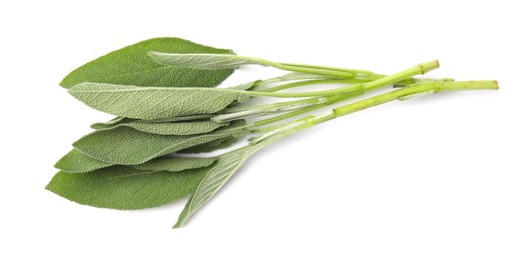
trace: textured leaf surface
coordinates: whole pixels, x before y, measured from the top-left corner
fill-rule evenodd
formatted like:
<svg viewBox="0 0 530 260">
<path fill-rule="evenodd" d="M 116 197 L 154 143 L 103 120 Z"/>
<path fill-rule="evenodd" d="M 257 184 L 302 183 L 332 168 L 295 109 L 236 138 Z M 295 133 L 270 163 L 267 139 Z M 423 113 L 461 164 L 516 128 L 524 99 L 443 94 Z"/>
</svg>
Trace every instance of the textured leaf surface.
<svg viewBox="0 0 530 260">
<path fill-rule="evenodd" d="M 208 171 L 189 200 L 179 217 L 178 221 L 174 227 L 180 227 L 218 191 L 253 152 L 257 151 L 255 147 L 248 146 L 220 156 L 216 164 L 210 169 Z"/>
<path fill-rule="evenodd" d="M 209 167 L 178 172 L 152 171 L 140 170 L 125 166 L 114 166 L 85 173 L 73 174 L 62 172 L 57 173 L 45 188 L 63 197 L 75 202 L 96 207 L 127 210 L 149 208 L 163 205 L 189 195 L 194 191 L 198 184 L 209 169 Z"/>
<path fill-rule="evenodd" d="M 233 73 L 234 69 L 216 70 L 205 71 L 203 70 L 179 68 L 172 66 L 163 65 L 155 61 L 146 54 L 150 51 L 156 51 L 172 53 L 208 53 L 233 54 L 233 51 L 226 49 L 219 49 L 194 43 L 190 41 L 177 38 L 155 38 L 140 42 L 112 52 L 94 60 L 78 68 L 65 77 L 60 85 L 66 88 L 70 88 L 77 84 L 84 82 L 97 82 L 128 85 L 170 87 L 211 87 L 216 86 Z"/>
<path fill-rule="evenodd" d="M 188 53 L 184 54 L 178 53 L 166 53 L 154 51 L 150 51 L 148 54 L 153 60 L 163 65 L 171 66 L 181 68 L 188 68 L 205 70 L 228 69 L 235 69 L 242 65 L 249 65 L 254 64 L 267 66 L 262 60 L 256 58 L 244 57 L 231 54 L 214 54 L 196 53 L 198 54 Z"/>
<path fill-rule="evenodd" d="M 190 169 L 195 169 L 209 166 L 215 162 L 218 158 L 213 157 L 209 158 L 178 158 L 166 156 L 168 157 L 164 157 L 156 158 L 145 163 L 131 166 L 136 169 L 143 170 L 162 171 L 166 171 L 177 172 Z"/>
<path fill-rule="evenodd" d="M 70 89 L 69 93 L 87 105 L 100 111 L 118 116 L 124 117 L 144 119 L 154 119 L 203 114 L 209 114 L 217 112 L 221 110 L 235 102 L 243 103 L 249 100 L 251 96 L 243 91 L 214 88 L 162 88 L 119 85 L 100 83 L 82 83 Z"/>
<path fill-rule="evenodd" d="M 108 167 L 114 165 L 111 163 L 103 162 L 93 158 L 80 152 L 80 151 L 76 149 L 72 149 L 70 152 L 65 155 L 56 163 L 54 167 L 65 172 L 72 173 L 76 173 L 87 172 L 102 168 Z"/>
<path fill-rule="evenodd" d="M 120 127 L 129 127 L 142 132 L 164 135 L 190 135 L 206 133 L 210 132 L 228 124 L 224 123 L 217 123 L 213 121 L 209 120 L 204 120 L 200 121 L 183 122 L 167 123 L 149 123 L 138 121 L 127 123 L 120 124 L 110 127 L 104 129 L 108 130 Z"/>
<path fill-rule="evenodd" d="M 245 122 L 241 120 L 206 134 L 193 135 L 189 136 L 161 135 L 141 132 L 127 127 L 119 127 L 115 129 L 103 130 L 96 131 L 83 137 L 72 145 L 89 156 L 105 162 L 124 165 L 136 165 L 166 154 L 231 136 L 248 133 Z"/>
</svg>

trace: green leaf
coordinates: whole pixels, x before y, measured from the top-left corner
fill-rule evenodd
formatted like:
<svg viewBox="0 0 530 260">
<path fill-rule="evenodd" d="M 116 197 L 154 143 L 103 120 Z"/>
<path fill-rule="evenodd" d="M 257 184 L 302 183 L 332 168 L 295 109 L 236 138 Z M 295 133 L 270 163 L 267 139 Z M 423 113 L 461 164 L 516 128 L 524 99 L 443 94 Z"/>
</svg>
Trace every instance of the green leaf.
<svg viewBox="0 0 530 260">
<path fill-rule="evenodd" d="M 194 191 L 198 184 L 209 169 L 208 167 L 177 172 L 139 170 L 125 166 L 115 166 L 84 173 L 74 174 L 62 172 L 57 173 L 45 188 L 65 198 L 83 205 L 88 205 L 96 207 L 126 210 L 140 209 L 161 206 L 189 195 Z"/>
<path fill-rule="evenodd" d="M 218 159 L 214 157 L 210 158 L 186 158 L 165 156 L 163 157 L 159 157 L 138 165 L 131 165 L 133 168 L 145 170 L 168 171 L 181 171 L 189 169 L 200 168 L 209 166 Z M 82 153 L 78 149 L 73 149 L 59 160 L 55 165 L 56 168 L 64 172 L 71 173 L 78 173 L 89 172 L 95 170 L 112 166 L 116 164 L 113 164 L 100 161 Z"/>
<path fill-rule="evenodd" d="M 142 170 L 163 171 L 167 171 L 176 172 L 190 169 L 194 169 L 201 168 L 209 166 L 215 162 L 218 158 L 213 157 L 205 158 L 194 158 L 174 157 L 159 157 L 142 164 L 129 166 L 137 169 Z"/>
<path fill-rule="evenodd" d="M 233 73 L 233 69 L 214 70 L 208 71 L 193 69 L 176 68 L 176 67 L 163 65 L 152 60 L 147 54 L 150 51 L 156 51 L 172 53 L 207 53 L 234 54 L 232 50 L 215 48 L 194 43 L 183 39 L 175 38 L 155 38 L 143 41 L 109 53 L 82 66 L 73 71 L 64 78 L 60 84 L 62 87 L 69 88 L 83 82 L 95 82 L 130 85 L 145 86 L 172 87 L 212 87 L 218 85 Z"/>
<path fill-rule="evenodd" d="M 245 121 L 241 120 L 224 127 L 218 129 L 209 133 L 188 136 L 166 135 L 160 135 L 142 132 L 126 127 L 120 127 L 113 129 L 95 131 L 83 137 L 74 143 L 73 146 L 82 152 L 98 160 L 114 164 L 129 165 L 135 165 L 143 163 L 156 157 L 205 143 L 235 135 L 243 135 L 249 132 Z"/>
<path fill-rule="evenodd" d="M 270 65 L 263 60 L 256 58 L 244 57 L 231 54 L 210 54 L 200 53 L 196 54 L 190 53 L 183 54 L 177 53 L 166 53 L 154 51 L 149 51 L 148 54 L 153 60 L 163 65 L 181 68 L 186 68 L 206 70 L 229 69 L 236 69 L 243 65 L 252 65 L 250 64 L 266 66 Z"/>
<path fill-rule="evenodd" d="M 120 124 L 104 129 L 107 130 L 114 129 L 120 127 L 129 127 L 142 132 L 164 135 L 191 135 L 198 134 L 207 133 L 219 128 L 229 124 L 223 123 L 217 123 L 213 121 L 209 120 L 204 120 L 202 121 L 179 122 L 173 123 L 149 123 L 138 121 L 127 123 Z"/>
<path fill-rule="evenodd" d="M 56 163 L 54 167 L 65 172 L 72 173 L 76 173 L 87 172 L 102 168 L 108 167 L 114 165 L 111 163 L 104 162 L 93 158 L 80 152 L 80 151 L 76 149 L 72 149 L 70 152 L 65 155 Z"/>
<path fill-rule="evenodd" d="M 215 165 L 211 168 L 208 171 L 196 189 L 192 196 L 188 201 L 185 207 L 181 213 L 177 222 L 174 227 L 175 228 L 182 226 L 186 221 L 212 197 L 216 194 L 216 193 L 230 178 L 235 172 L 244 162 L 247 158 L 259 149 L 259 147 L 247 146 L 231 152 L 230 152 L 219 157 L 219 159 Z"/>
<path fill-rule="evenodd" d="M 155 119 L 194 115 L 201 114 L 209 114 L 218 112 L 235 102 L 243 103 L 249 100 L 251 96 L 243 91 L 230 89 L 208 88 L 169 88 L 147 87 L 108 84 L 102 83 L 81 83 L 70 89 L 69 93 L 73 96 L 87 105 L 100 111 L 118 116 L 124 117 L 144 119 Z"/>
<path fill-rule="evenodd" d="M 145 123 L 171 123 L 178 122 L 193 121 L 203 119 L 209 119 L 213 116 L 206 114 L 204 115 L 195 115 L 179 117 L 165 118 L 159 119 L 143 120 L 131 118 L 120 117 L 116 117 L 106 122 L 101 122 L 95 123 L 90 126 L 93 129 L 97 130 L 111 128 L 116 126 L 120 124 L 124 124 L 132 122 Z"/>
</svg>

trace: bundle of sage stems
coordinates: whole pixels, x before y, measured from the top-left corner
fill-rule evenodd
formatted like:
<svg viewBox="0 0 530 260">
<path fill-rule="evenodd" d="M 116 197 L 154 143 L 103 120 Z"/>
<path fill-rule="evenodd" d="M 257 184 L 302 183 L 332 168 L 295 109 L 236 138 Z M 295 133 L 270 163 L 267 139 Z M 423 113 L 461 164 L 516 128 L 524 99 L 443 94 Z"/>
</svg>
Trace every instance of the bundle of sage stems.
<svg viewBox="0 0 530 260">
<path fill-rule="evenodd" d="M 93 131 L 73 143 L 73 148 L 54 165 L 60 170 L 45 188 L 74 202 L 95 207 L 129 210 L 156 207 L 190 196 L 174 227 L 180 227 L 217 192 L 252 154 L 278 140 L 311 126 L 364 109 L 395 100 L 405 100 L 416 96 L 447 91 L 497 89 L 497 81 L 455 81 L 451 79 L 433 79 L 416 77 L 439 67 L 438 61 L 426 62 L 393 74 L 385 75 L 363 70 L 275 62 L 263 59 L 236 55 L 232 50 L 209 47 L 178 38 L 154 38 L 111 52 L 72 71 L 60 84 L 73 96 L 90 107 L 115 116 L 111 121 L 91 125 Z M 274 67 L 289 73 L 274 78 L 258 80 L 231 87 L 217 87 L 239 67 L 257 65 Z M 358 97 L 390 85 L 389 91 L 362 99 Z M 306 91 L 304 87 L 324 84 L 334 88 L 318 91 Z M 274 98 L 274 102 L 255 104 L 262 97 Z M 314 111 L 327 107 L 328 111 L 315 115 Z M 358 101 L 344 105 L 344 102 L 354 98 Z"/>
</svg>

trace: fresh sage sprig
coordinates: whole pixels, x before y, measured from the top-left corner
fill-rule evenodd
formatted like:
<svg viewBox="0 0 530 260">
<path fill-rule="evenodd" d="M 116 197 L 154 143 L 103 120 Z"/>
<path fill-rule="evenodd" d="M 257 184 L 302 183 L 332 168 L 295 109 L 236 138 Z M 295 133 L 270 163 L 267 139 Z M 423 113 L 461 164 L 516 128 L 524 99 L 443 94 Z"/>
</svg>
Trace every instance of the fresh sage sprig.
<svg viewBox="0 0 530 260">
<path fill-rule="evenodd" d="M 285 137 L 314 125 L 374 106 L 395 100 L 405 100 L 422 95 L 446 91 L 498 89 L 496 81 L 455 81 L 449 78 L 441 79 L 420 78 L 416 77 L 439 67 L 438 61 L 426 62 L 393 74 L 386 75 L 364 70 L 279 62 L 258 58 L 235 55 L 232 50 L 209 47 L 178 38 L 156 38 L 140 42 L 110 53 L 79 67 L 66 76 L 60 84 L 74 97 L 91 107 L 117 117 L 106 122 L 91 124 L 93 131 L 73 143 L 73 149 L 61 158 L 54 166 L 60 170 L 45 188 L 76 203 L 97 207 L 128 210 L 156 207 L 190 196 L 174 227 L 180 227 L 208 202 L 250 156 L 265 147 Z M 250 65 L 271 66 L 290 73 L 267 79 L 259 79 L 230 87 L 216 87 L 240 67 Z M 394 90 L 337 107 L 335 105 L 387 86 L 395 86 Z M 304 87 L 322 84 L 336 87 L 321 91 L 305 91 Z M 275 102 L 257 105 L 249 104 L 249 100 L 260 99 L 264 97 L 274 98 Z M 299 116 L 328 106 L 330 110 L 319 115 Z M 239 141 L 244 142 L 236 150 L 230 147 Z M 200 154 L 215 151 L 216 156 Z M 297 88 L 295 92 L 284 91 Z"/>
</svg>

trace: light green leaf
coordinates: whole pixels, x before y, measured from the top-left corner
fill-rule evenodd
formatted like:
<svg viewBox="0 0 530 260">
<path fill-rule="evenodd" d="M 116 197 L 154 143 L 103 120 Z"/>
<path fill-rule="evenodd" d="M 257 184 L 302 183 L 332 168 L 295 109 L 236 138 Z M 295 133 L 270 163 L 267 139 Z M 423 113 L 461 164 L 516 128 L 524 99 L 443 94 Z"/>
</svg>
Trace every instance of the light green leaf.
<svg viewBox="0 0 530 260">
<path fill-rule="evenodd" d="M 142 164 L 129 166 L 136 169 L 143 170 L 162 171 L 166 171 L 177 172 L 190 169 L 195 169 L 209 166 L 215 162 L 218 158 L 213 157 L 205 158 L 192 158 L 174 157 L 167 156 L 163 157 L 159 157 Z"/>
<path fill-rule="evenodd" d="M 76 149 L 72 149 L 70 152 L 65 155 L 56 163 L 54 167 L 65 172 L 72 173 L 76 173 L 87 172 L 102 168 L 108 167 L 114 165 L 111 163 L 103 162 L 93 158 L 80 152 L 80 151 Z"/>
<path fill-rule="evenodd" d="M 127 210 L 140 209 L 161 206 L 189 195 L 194 191 L 198 184 L 209 169 L 208 167 L 177 172 L 139 170 L 125 166 L 115 166 L 84 173 L 74 174 L 62 172 L 57 173 L 45 188 L 65 198 L 80 204 L 104 208 Z"/>
<path fill-rule="evenodd" d="M 143 163 L 156 157 L 205 143 L 235 135 L 243 135 L 249 132 L 243 119 L 242 121 L 235 121 L 226 127 L 223 127 L 209 133 L 189 136 L 165 135 L 160 135 L 141 132 L 127 127 L 119 127 L 115 129 L 101 130 L 93 132 L 83 137 L 74 143 L 73 146 L 89 156 L 108 163 L 126 165 L 135 165 Z"/>
<path fill-rule="evenodd" d="M 233 73 L 234 69 L 214 70 L 208 71 L 193 69 L 186 69 L 163 65 L 152 60 L 147 54 L 150 51 L 156 51 L 172 53 L 208 53 L 233 54 L 232 50 L 215 48 L 194 43 L 183 39 L 175 38 L 154 38 L 137 43 L 109 53 L 82 66 L 73 71 L 64 78 L 60 85 L 67 88 L 83 82 L 96 82 L 116 84 L 144 86 L 173 87 L 212 87 L 218 85 Z"/>
<path fill-rule="evenodd" d="M 217 54 L 195 53 L 166 53 L 154 51 L 151 51 L 147 53 L 153 60 L 163 65 L 176 67 L 179 68 L 185 68 L 206 70 L 229 69 L 236 69 L 243 65 L 250 65 L 252 64 L 266 66 L 270 65 L 261 59 L 239 56 L 231 54 Z"/>
<path fill-rule="evenodd" d="M 206 133 L 210 132 L 228 124 L 224 123 L 217 123 L 213 121 L 209 120 L 205 120 L 201 121 L 190 121 L 170 123 L 150 123 L 139 121 L 114 125 L 115 126 L 104 128 L 107 130 L 114 129 L 120 127 L 129 127 L 142 132 L 149 133 L 164 135 L 190 135 Z"/>
<path fill-rule="evenodd" d="M 170 88 L 144 87 L 108 84 L 102 83 L 81 83 L 70 89 L 69 93 L 87 105 L 100 111 L 118 116 L 124 117 L 144 119 L 155 119 L 204 114 L 210 114 L 220 111 L 235 102 L 243 103 L 249 100 L 250 95 L 242 91 L 229 89 L 209 88 Z"/>
<path fill-rule="evenodd" d="M 259 149 L 258 147 L 247 146 L 231 152 L 230 152 L 219 157 L 219 159 L 215 165 L 211 168 L 208 171 L 187 203 L 180 215 L 178 221 L 175 225 L 174 228 L 180 227 L 218 191 L 230 178 L 235 172 L 244 162 L 247 158 Z"/>
</svg>

